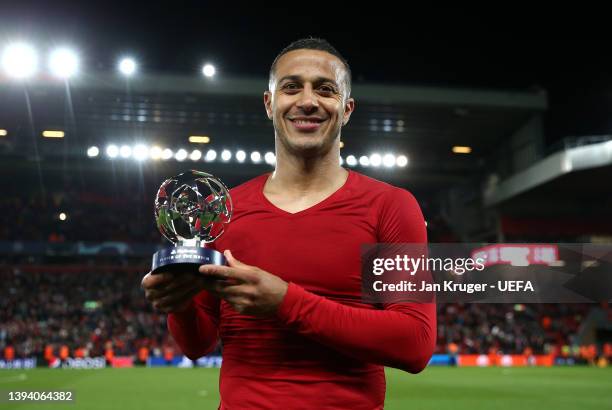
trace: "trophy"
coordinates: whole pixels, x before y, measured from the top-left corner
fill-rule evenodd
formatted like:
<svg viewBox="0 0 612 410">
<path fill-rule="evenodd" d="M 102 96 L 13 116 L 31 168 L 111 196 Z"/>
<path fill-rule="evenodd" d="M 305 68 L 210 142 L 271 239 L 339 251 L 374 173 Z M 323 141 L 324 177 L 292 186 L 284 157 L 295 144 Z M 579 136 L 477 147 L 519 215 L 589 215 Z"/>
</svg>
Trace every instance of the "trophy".
<svg viewBox="0 0 612 410">
<path fill-rule="evenodd" d="M 224 232 L 224 225 L 230 222 L 232 211 L 232 202 L 227 188 L 221 181 L 210 174 L 201 171 L 191 170 L 166 180 L 161 184 L 156 197 L 154 211 L 156 223 L 159 230 L 174 246 L 167 247 L 160 250 L 153 255 L 152 266 L 152 273 L 166 272 L 177 273 L 197 273 L 199 265 L 206 264 L 226 265 L 226 260 L 222 253 L 204 246 L 214 241 Z"/>
</svg>

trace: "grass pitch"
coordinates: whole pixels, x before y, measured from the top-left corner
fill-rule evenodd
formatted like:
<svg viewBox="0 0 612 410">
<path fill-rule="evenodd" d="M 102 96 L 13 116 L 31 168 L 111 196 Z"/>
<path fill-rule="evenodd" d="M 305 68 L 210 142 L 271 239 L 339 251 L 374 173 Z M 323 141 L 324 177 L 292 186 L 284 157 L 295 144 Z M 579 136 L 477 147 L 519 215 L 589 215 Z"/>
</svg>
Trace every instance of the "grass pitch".
<svg viewBox="0 0 612 410">
<path fill-rule="evenodd" d="M 509 409 L 599 410 L 612 409 L 612 368 L 563 367 L 543 368 L 462 368 L 430 367 L 418 376 L 387 368 L 387 392 L 385 409 L 393 410 L 406 409 L 500 410 Z M 0 389 L 6 397 L 6 391 L 35 390 L 72 390 L 75 394 L 75 404 L 43 403 L 0 403 L 0 409 L 60 409 L 177 410 L 216 409 L 219 401 L 218 384 L 218 369 L 135 368 L 129 369 L 77 370 L 47 369 L 0 371 Z M 312 408 L 317 409 L 315 399 Z"/>
</svg>

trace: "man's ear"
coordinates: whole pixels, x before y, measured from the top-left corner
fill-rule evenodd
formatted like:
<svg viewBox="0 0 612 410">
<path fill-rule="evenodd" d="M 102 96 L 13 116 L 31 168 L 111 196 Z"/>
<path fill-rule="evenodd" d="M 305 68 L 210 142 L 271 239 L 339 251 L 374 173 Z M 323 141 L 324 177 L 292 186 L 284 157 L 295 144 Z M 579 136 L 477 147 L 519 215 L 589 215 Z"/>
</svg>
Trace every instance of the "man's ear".
<svg viewBox="0 0 612 410">
<path fill-rule="evenodd" d="M 348 98 L 344 104 L 344 108 L 343 119 L 342 125 L 345 126 L 349 121 L 351 115 L 355 108 L 355 102 L 353 98 Z"/>
<path fill-rule="evenodd" d="M 267 115 L 270 120 L 272 120 L 272 93 L 269 91 L 265 91 L 264 94 L 264 104 Z"/>
</svg>

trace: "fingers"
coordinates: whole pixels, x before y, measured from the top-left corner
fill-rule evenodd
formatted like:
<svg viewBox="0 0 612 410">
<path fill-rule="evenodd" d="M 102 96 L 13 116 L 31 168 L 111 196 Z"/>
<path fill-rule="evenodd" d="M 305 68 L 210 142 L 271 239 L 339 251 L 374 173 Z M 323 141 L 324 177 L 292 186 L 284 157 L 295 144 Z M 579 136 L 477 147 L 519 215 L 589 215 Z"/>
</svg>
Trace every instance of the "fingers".
<svg viewBox="0 0 612 410">
<path fill-rule="evenodd" d="M 232 251 L 228 249 L 224 251 L 224 255 L 228 261 L 230 267 L 249 267 L 249 265 L 247 265 L 241 262 L 235 258 L 231 252 Z"/>
<path fill-rule="evenodd" d="M 171 313 L 178 310 L 183 307 L 196 295 L 200 292 L 199 288 L 191 286 L 183 286 L 185 287 L 178 288 L 173 292 L 154 301 L 152 306 L 157 310 L 166 313 Z"/>
<path fill-rule="evenodd" d="M 177 289 L 184 288 L 182 287 L 188 286 L 192 287 L 197 285 L 202 286 L 198 281 L 202 280 L 195 275 L 189 274 L 184 274 L 180 275 L 173 275 L 174 277 L 155 286 L 144 290 L 147 298 L 148 299 L 158 299 L 172 293 Z"/>
<path fill-rule="evenodd" d="M 146 290 L 147 289 L 155 289 L 163 287 L 167 283 L 172 281 L 178 275 L 174 275 L 169 273 L 152 274 L 150 271 L 148 274 L 144 276 L 141 283 L 141 287 Z"/>
<path fill-rule="evenodd" d="M 221 279 L 226 279 L 224 280 L 232 279 L 236 281 L 248 283 L 256 283 L 259 279 L 259 275 L 257 272 L 257 268 L 248 266 L 243 264 L 242 266 L 225 266 L 208 264 L 210 265 L 203 265 L 199 267 L 199 272 L 206 276 L 212 276 Z"/>
</svg>

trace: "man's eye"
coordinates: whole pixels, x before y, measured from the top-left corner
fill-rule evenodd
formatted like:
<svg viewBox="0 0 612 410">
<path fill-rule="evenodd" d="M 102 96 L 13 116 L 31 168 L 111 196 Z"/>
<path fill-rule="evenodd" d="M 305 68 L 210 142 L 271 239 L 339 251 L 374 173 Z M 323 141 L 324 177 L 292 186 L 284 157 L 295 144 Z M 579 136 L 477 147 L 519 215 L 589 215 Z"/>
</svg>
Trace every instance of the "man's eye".
<svg viewBox="0 0 612 410">
<path fill-rule="evenodd" d="M 294 83 L 288 83 L 283 86 L 284 89 L 297 89 L 298 87 L 298 85 Z"/>
<path fill-rule="evenodd" d="M 324 86 L 319 87 L 319 90 L 325 93 L 331 93 L 335 92 L 335 89 L 333 87 L 324 85 Z"/>
</svg>

